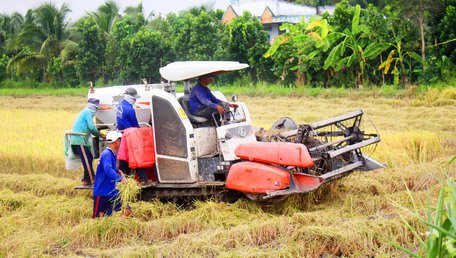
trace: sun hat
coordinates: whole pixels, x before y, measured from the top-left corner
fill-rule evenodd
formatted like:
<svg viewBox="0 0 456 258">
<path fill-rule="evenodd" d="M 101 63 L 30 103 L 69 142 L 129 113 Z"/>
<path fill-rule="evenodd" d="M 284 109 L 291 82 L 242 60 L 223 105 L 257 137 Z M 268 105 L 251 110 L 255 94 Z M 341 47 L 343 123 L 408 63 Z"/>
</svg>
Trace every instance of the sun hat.
<svg viewBox="0 0 456 258">
<path fill-rule="evenodd" d="M 137 90 L 135 88 L 131 87 L 127 88 L 124 94 L 127 95 L 128 95 L 134 98 L 135 99 L 141 98 L 140 97 L 140 95 L 138 95 Z"/>
<path fill-rule="evenodd" d="M 100 106 L 100 100 L 95 98 L 89 98 L 87 102 L 87 103 L 92 105 L 93 106 L 98 109 Z"/>
<path fill-rule="evenodd" d="M 106 142 L 108 143 L 112 143 L 116 141 L 122 137 L 122 134 L 120 132 L 114 131 L 109 131 L 106 136 Z"/>
</svg>

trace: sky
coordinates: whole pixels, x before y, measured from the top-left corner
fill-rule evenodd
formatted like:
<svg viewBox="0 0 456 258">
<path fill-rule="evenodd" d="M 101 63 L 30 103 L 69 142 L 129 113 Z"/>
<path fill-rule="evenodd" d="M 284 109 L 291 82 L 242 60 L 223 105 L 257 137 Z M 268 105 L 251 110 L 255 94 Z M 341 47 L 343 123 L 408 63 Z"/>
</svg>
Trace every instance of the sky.
<svg viewBox="0 0 456 258">
<path fill-rule="evenodd" d="M 0 0 L 0 13 L 7 14 L 11 14 L 15 12 L 19 12 L 24 16 L 28 9 L 33 9 L 39 6 L 43 3 L 50 2 L 55 4 L 59 8 L 64 3 L 66 2 L 72 12 L 68 14 L 68 18 L 72 21 L 75 21 L 86 14 L 86 12 L 91 12 L 96 11 L 99 6 L 103 5 L 107 1 L 103 0 Z M 178 13 L 178 12 L 194 6 L 199 6 L 202 4 L 214 4 L 214 9 L 220 9 L 225 10 L 230 3 L 230 0 L 142 0 L 143 3 L 144 13 L 147 17 L 152 10 L 156 15 L 161 14 L 164 16 L 170 12 Z M 123 13 L 124 8 L 128 6 L 136 6 L 142 1 L 140 0 L 115 0 L 118 5 Z"/>
</svg>

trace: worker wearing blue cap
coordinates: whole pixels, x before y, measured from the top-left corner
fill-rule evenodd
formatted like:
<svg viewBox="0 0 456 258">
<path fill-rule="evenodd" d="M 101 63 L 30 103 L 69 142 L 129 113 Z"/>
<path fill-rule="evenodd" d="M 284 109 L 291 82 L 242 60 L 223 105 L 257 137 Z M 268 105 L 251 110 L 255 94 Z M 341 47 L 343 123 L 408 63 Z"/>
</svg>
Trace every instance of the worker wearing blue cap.
<svg viewBox="0 0 456 258">
<path fill-rule="evenodd" d="M 84 168 L 84 176 L 82 182 L 82 186 L 89 186 L 93 185 L 94 181 L 94 174 L 92 164 L 93 160 L 93 156 L 89 148 L 89 136 L 92 135 L 99 137 L 103 136 L 96 127 L 93 121 L 93 117 L 99 108 L 99 100 L 91 97 L 88 101 L 87 106 L 79 114 L 74 123 L 72 130 L 72 134 L 70 134 L 70 143 L 72 147 L 73 151 L 79 155 Z"/>
</svg>

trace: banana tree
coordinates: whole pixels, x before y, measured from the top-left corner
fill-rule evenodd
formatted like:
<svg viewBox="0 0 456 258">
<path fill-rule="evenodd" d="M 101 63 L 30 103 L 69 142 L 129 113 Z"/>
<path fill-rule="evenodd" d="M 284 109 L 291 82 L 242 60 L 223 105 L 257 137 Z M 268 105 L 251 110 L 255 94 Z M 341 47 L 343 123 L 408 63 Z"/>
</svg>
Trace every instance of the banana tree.
<svg viewBox="0 0 456 258">
<path fill-rule="evenodd" d="M 420 63 L 422 63 L 422 59 L 420 55 L 415 52 L 411 51 L 404 51 L 402 42 L 400 38 L 396 36 L 395 43 L 387 43 L 392 49 L 388 55 L 388 58 L 384 62 L 383 61 L 377 69 L 382 70 L 385 75 L 389 72 L 394 75 L 394 84 L 397 85 L 399 84 L 399 80 L 402 84 L 408 83 L 407 70 L 405 66 L 406 62 L 408 65 L 409 71 L 412 71 L 410 62 L 407 62 L 407 58 L 409 57 L 415 60 Z"/>
<path fill-rule="evenodd" d="M 336 72 L 344 68 L 351 69 L 354 65 L 355 77 L 355 85 L 361 88 L 364 84 L 364 73 L 365 71 L 366 59 L 373 59 L 389 47 L 388 43 L 372 43 L 368 44 L 369 40 L 368 41 L 369 29 L 364 25 L 359 23 L 361 9 L 359 5 L 356 5 L 354 14 L 351 26 L 351 30 L 346 29 L 342 32 L 332 32 L 332 40 L 337 39 L 339 42 L 331 51 L 325 61 L 324 69 L 334 68 Z"/>
<path fill-rule="evenodd" d="M 297 81 L 304 85 L 310 76 L 309 70 L 316 69 L 320 61 L 318 60 L 321 56 L 322 52 L 326 52 L 334 41 L 334 37 L 329 33 L 331 29 L 326 19 L 317 18 L 307 23 L 303 20 L 297 24 L 285 24 L 280 27 L 281 30 L 285 30 L 287 32 L 277 37 L 272 45 L 264 55 L 264 57 L 268 58 L 275 55 L 277 57 L 283 55 L 285 62 L 282 66 L 281 76 L 284 80 L 284 75 L 290 71 L 296 71 Z"/>
</svg>

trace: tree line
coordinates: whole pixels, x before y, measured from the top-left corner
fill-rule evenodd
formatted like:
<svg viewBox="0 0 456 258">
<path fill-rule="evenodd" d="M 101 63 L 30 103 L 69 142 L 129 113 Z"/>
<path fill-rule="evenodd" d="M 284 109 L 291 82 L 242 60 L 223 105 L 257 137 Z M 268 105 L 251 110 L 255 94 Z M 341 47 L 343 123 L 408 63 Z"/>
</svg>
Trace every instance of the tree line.
<svg viewBox="0 0 456 258">
<path fill-rule="evenodd" d="M 285 85 L 337 86 L 360 87 L 373 84 L 401 84 L 445 80 L 454 76 L 456 57 L 456 0 L 405 0 L 363 1 L 344 0 L 336 4 L 334 15 L 323 14 L 295 24 L 285 24 L 281 26 L 283 34 L 276 38 L 272 46 L 268 41 L 268 35 L 257 17 L 246 12 L 228 24 L 221 24 L 222 10 L 214 10 L 209 6 L 195 7 L 177 14 L 171 13 L 166 16 L 154 15 L 145 16 L 142 5 L 127 7 L 121 15 L 117 2 L 109 1 L 70 25 L 67 18 L 70 9 L 64 3 L 60 8 L 49 2 L 29 11 L 23 16 L 18 13 L 0 15 L 0 81 L 30 81 L 45 82 L 68 86 L 75 86 L 92 81 L 98 84 L 121 84 L 138 83 L 142 77 L 157 83 L 160 79 L 159 68 L 173 61 L 194 60 L 233 60 L 250 64 L 250 68 L 237 74 L 221 77 L 226 81 L 232 81 L 236 75 L 252 81 L 280 82 Z M 329 1 L 313 0 L 300 1 L 315 7 L 325 5 Z"/>
</svg>

